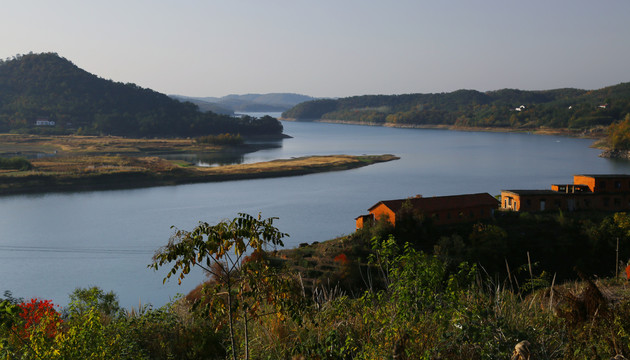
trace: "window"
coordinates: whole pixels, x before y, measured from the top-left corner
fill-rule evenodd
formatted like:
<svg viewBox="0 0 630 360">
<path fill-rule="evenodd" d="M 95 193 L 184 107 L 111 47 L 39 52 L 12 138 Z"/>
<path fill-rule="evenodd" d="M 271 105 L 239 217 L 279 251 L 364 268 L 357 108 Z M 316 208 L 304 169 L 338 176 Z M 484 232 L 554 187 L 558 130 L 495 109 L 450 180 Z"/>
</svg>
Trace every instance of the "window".
<svg viewBox="0 0 630 360">
<path fill-rule="evenodd" d="M 621 206 L 621 199 L 619 198 L 614 198 L 613 201 L 615 206 L 617 207 Z"/>
<path fill-rule="evenodd" d="M 600 187 L 603 189 L 607 188 L 606 187 L 606 183 L 605 181 L 601 181 L 600 183 Z"/>
<path fill-rule="evenodd" d="M 527 207 L 531 207 L 531 199 L 527 199 L 526 202 Z"/>
<path fill-rule="evenodd" d="M 615 181 L 614 185 L 615 187 L 615 189 L 621 189 L 621 182 L 619 181 Z"/>
<path fill-rule="evenodd" d="M 610 203 L 610 198 L 606 197 L 604 197 L 603 200 L 603 205 L 606 207 L 608 207 Z"/>
<path fill-rule="evenodd" d="M 557 208 L 560 208 L 561 204 L 561 201 L 559 200 L 555 200 L 554 203 Z"/>
</svg>

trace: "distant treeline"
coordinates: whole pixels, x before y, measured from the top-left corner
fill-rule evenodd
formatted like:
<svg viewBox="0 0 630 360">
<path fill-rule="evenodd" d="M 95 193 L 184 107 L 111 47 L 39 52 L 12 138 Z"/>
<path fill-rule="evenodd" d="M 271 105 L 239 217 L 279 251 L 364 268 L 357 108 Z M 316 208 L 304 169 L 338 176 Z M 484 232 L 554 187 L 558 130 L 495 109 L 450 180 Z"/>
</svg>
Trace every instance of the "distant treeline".
<svg viewBox="0 0 630 360">
<path fill-rule="evenodd" d="M 542 127 L 582 129 L 608 125 L 630 113 L 630 83 L 623 83 L 618 85 L 592 91 L 567 88 L 543 91 L 527 91 L 508 89 L 486 92 L 471 90 L 460 90 L 449 93 L 390 95 L 372 95 L 358 96 L 339 99 L 323 99 L 302 103 L 283 113 L 282 117 L 303 120 L 325 119 L 363 123 L 398 125 L 443 125 L 469 127 L 491 127 L 536 128 Z"/>
<path fill-rule="evenodd" d="M 0 62 L 0 132 L 45 133 L 71 133 L 101 135 L 115 135 L 135 137 L 196 137 L 210 134 L 237 133 L 244 135 L 281 134 L 283 126 L 274 118 L 259 120 L 249 117 L 238 118 L 207 112 L 201 112 L 196 105 L 189 102 L 180 102 L 160 93 L 131 84 L 125 84 L 100 78 L 81 69 L 69 61 L 53 53 L 20 55 Z"/>
<path fill-rule="evenodd" d="M 195 141 L 202 144 L 221 145 L 234 146 L 243 144 L 244 140 L 240 134 L 232 135 L 234 134 L 221 134 L 217 135 L 209 135 L 197 138 Z"/>
</svg>

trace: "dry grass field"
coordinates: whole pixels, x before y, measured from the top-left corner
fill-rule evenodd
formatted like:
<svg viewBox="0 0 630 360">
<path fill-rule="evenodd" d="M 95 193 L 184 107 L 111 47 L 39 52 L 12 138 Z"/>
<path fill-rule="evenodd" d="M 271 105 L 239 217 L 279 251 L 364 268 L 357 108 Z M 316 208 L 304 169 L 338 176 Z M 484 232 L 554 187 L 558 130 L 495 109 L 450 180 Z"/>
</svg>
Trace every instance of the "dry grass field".
<svg viewBox="0 0 630 360">
<path fill-rule="evenodd" d="M 0 154 L 27 154 L 44 153 L 51 154 L 55 153 L 64 155 L 113 153 L 122 154 L 138 154 L 156 152 L 201 151 L 219 151 L 221 147 L 205 144 L 198 144 L 192 139 L 137 139 L 109 136 L 105 137 L 91 136 L 78 136 L 74 135 L 62 136 L 29 135 L 17 134 L 0 134 Z"/>
<path fill-rule="evenodd" d="M 211 167 L 197 167 L 185 162 L 166 160 L 152 154 L 183 152 L 221 152 L 223 148 L 212 145 L 197 144 L 193 139 L 129 139 L 116 137 L 68 136 L 39 136 L 0 134 L 0 154 L 7 156 L 20 156 L 45 153 L 51 155 L 30 160 L 32 168 L 28 170 L 0 170 L 0 195 L 31 192 L 68 191 L 144 187 L 188 183 L 303 175 L 318 172 L 344 170 L 397 159 L 394 155 L 364 156 L 349 156 L 345 155 L 317 156 L 272 161 L 259 163 Z"/>
</svg>

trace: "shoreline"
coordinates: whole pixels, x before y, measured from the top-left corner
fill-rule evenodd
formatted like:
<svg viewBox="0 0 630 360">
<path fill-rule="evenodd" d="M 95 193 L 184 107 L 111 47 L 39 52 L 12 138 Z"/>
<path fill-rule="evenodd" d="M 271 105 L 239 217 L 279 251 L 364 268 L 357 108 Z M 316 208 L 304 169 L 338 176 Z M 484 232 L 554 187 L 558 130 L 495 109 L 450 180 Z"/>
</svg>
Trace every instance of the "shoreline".
<svg viewBox="0 0 630 360">
<path fill-rule="evenodd" d="M 616 150 L 610 149 L 605 142 L 607 127 L 598 127 L 587 130 L 578 131 L 565 128 L 509 128 L 487 127 L 467 127 L 452 125 L 401 125 L 382 123 L 369 123 L 354 121 L 319 119 L 307 120 L 303 120 L 288 118 L 281 118 L 278 120 L 297 122 L 310 122 L 340 124 L 367 126 L 375 126 L 397 128 L 447 130 L 453 131 L 476 132 L 518 133 L 526 133 L 536 135 L 544 135 L 561 136 L 574 138 L 589 139 L 594 142 L 589 147 L 598 149 L 602 151 L 598 156 L 603 158 L 623 160 L 630 160 L 630 150 Z"/>
<path fill-rule="evenodd" d="M 624 160 L 630 160 L 630 150 L 621 150 L 605 149 L 601 149 L 604 150 L 599 156 L 599 157 L 611 159 Z"/>
<path fill-rule="evenodd" d="M 491 127 L 479 127 L 448 125 L 405 125 L 386 123 L 371 123 L 355 121 L 320 119 L 305 120 L 290 118 L 281 118 L 278 120 L 294 122 L 311 122 L 356 125 L 416 129 L 434 129 L 460 131 L 477 132 L 521 133 L 531 133 L 537 135 L 552 135 L 591 139 L 596 140 L 600 140 L 605 137 L 605 128 L 594 128 L 588 131 L 580 130 L 577 131 L 566 128 L 513 128 Z"/>
</svg>

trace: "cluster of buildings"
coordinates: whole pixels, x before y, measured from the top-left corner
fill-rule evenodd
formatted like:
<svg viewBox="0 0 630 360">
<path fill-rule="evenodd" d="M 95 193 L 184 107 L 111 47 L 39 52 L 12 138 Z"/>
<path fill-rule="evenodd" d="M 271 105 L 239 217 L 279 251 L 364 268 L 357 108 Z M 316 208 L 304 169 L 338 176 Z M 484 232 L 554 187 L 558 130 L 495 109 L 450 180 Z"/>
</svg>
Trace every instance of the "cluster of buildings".
<svg viewBox="0 0 630 360">
<path fill-rule="evenodd" d="M 550 190 L 502 190 L 501 195 L 501 208 L 507 210 L 532 212 L 536 211 L 559 210 L 567 211 L 584 210 L 619 211 L 630 210 L 630 175 L 574 175 L 572 184 L 552 184 Z"/>
<path fill-rule="evenodd" d="M 366 223 L 378 220 L 385 220 L 396 225 L 396 215 L 404 206 L 408 206 L 414 211 L 432 219 L 433 223 L 437 225 L 443 225 L 477 221 L 492 218 L 496 210 L 533 212 L 544 211 L 574 211 L 578 210 L 623 211 L 630 210 L 630 175 L 573 175 L 573 184 L 552 184 L 549 190 L 502 190 L 500 200 L 486 193 L 428 197 L 417 196 L 412 198 L 404 199 L 380 201 L 368 209 L 368 214 L 359 216 L 355 219 L 357 229 L 362 228 Z"/>
<path fill-rule="evenodd" d="M 38 126 L 55 126 L 55 121 L 49 120 L 48 118 L 40 117 L 35 121 L 35 125 Z"/>
</svg>

